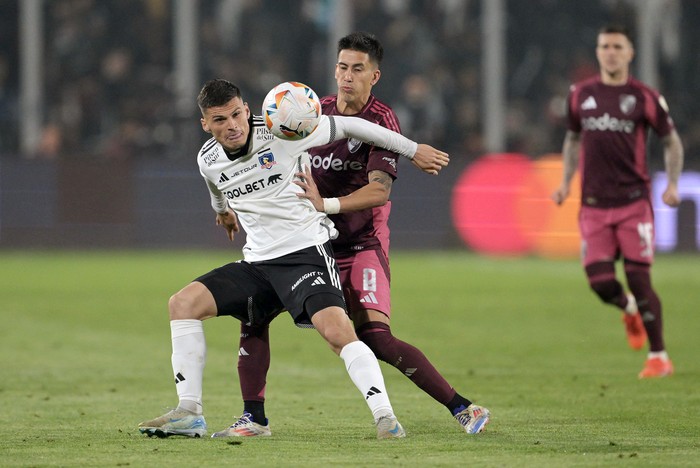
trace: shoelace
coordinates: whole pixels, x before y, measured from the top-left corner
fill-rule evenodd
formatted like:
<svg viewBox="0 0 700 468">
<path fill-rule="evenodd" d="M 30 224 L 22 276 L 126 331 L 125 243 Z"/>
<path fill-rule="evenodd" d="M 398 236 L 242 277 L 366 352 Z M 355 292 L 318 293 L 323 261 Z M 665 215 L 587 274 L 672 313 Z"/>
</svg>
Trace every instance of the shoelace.
<svg viewBox="0 0 700 468">
<path fill-rule="evenodd" d="M 472 421 L 472 418 L 468 411 L 467 413 L 456 416 L 456 418 L 459 422 L 461 425 L 466 426 Z"/>
<path fill-rule="evenodd" d="M 471 422 L 476 421 L 483 415 L 483 410 L 480 408 L 471 411 L 467 411 L 465 414 L 461 414 L 455 417 L 464 427 L 467 427 Z"/>
<path fill-rule="evenodd" d="M 252 421 L 251 419 L 252 415 L 249 413 L 244 413 L 234 424 L 229 427 L 234 429 L 238 427 L 244 426 L 253 422 Z"/>
</svg>

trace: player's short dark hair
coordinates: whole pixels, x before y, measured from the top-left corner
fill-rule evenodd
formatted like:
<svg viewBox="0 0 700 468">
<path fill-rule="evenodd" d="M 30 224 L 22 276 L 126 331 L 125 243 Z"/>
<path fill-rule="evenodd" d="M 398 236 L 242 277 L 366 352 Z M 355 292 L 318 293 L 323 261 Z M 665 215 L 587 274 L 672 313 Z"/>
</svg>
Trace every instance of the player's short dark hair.
<svg viewBox="0 0 700 468">
<path fill-rule="evenodd" d="M 337 55 L 343 50 L 352 50 L 367 53 L 369 56 L 370 61 L 379 65 L 383 58 L 383 47 L 381 43 L 373 34 L 362 31 L 358 31 L 347 35 L 341 38 L 338 42 Z"/>
<path fill-rule="evenodd" d="M 202 113 L 207 109 L 224 105 L 234 98 L 241 98 L 241 91 L 236 85 L 224 79 L 215 79 L 206 82 L 197 97 L 197 103 Z"/>
<path fill-rule="evenodd" d="M 597 34 L 621 34 L 625 36 L 632 45 L 635 45 L 631 34 L 629 28 L 623 25 L 619 24 L 609 24 L 600 28 Z"/>
</svg>

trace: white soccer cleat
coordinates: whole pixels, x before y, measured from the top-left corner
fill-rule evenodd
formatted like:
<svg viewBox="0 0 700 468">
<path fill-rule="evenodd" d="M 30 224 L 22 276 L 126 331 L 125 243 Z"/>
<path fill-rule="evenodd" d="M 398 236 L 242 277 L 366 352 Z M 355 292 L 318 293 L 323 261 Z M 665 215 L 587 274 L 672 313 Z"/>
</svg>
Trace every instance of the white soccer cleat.
<svg viewBox="0 0 700 468">
<path fill-rule="evenodd" d="M 488 423 L 490 419 L 490 411 L 486 408 L 473 404 L 472 404 L 456 415 L 455 418 L 463 427 L 468 434 L 476 434 L 481 432 Z"/>
<path fill-rule="evenodd" d="M 405 431 L 394 415 L 387 415 L 379 418 L 376 423 L 377 431 L 377 438 L 380 439 L 403 438 L 406 436 Z"/>
<path fill-rule="evenodd" d="M 212 435 L 212 438 L 227 437 L 244 437 L 267 436 L 271 436 L 271 431 L 268 423 L 267 425 L 262 425 L 257 423 L 252 420 L 252 414 L 245 412 L 236 422 L 226 429 L 222 431 L 216 432 Z"/>
<path fill-rule="evenodd" d="M 155 436 L 160 438 L 164 438 L 173 435 L 180 435 L 197 438 L 206 435 L 207 431 L 207 426 L 204 417 L 183 409 L 176 408 L 161 416 L 152 420 L 143 422 L 139 424 L 139 431 L 151 437 Z"/>
</svg>

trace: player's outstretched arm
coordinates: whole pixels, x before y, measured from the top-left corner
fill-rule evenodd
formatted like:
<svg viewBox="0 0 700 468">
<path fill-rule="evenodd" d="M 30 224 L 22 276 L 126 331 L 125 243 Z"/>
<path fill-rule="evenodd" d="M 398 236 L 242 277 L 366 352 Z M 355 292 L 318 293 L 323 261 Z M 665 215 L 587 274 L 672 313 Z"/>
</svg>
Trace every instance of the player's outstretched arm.
<svg viewBox="0 0 700 468">
<path fill-rule="evenodd" d="M 373 170 L 369 172 L 369 183 L 345 196 L 337 198 L 323 198 L 320 194 L 316 184 L 308 167 L 304 167 L 304 171 L 296 173 L 294 183 L 303 189 L 302 193 L 296 194 L 300 198 L 307 199 L 311 201 L 317 211 L 331 214 L 351 212 L 385 205 L 390 197 L 393 180 L 391 176 L 383 171 Z"/>
<path fill-rule="evenodd" d="M 216 225 L 220 225 L 223 226 L 227 233 L 227 237 L 228 237 L 230 241 L 233 241 L 236 233 L 240 232 L 240 228 L 235 213 L 229 208 L 227 208 L 227 211 L 223 213 L 217 213 L 216 220 Z"/>
<path fill-rule="evenodd" d="M 413 164 L 424 172 L 433 175 L 438 175 L 439 171 L 441 170 L 449 164 L 449 155 L 446 153 L 426 144 L 418 144 L 416 152 L 412 160 L 411 160 Z"/>
<path fill-rule="evenodd" d="M 341 116 L 334 116 L 329 118 L 336 131 L 331 133 L 333 140 L 345 138 L 355 138 L 372 145 L 380 147 L 399 154 L 413 161 L 416 166 L 425 172 L 431 174 L 436 174 L 449 163 L 449 155 L 426 144 L 419 144 L 398 133 L 376 124 L 357 117 Z"/>
</svg>

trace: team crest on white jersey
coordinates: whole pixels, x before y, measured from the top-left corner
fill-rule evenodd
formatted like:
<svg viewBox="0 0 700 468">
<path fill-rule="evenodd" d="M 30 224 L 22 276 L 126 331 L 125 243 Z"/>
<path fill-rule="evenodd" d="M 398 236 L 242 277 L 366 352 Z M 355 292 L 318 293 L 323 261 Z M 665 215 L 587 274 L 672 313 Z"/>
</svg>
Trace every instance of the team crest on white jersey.
<svg viewBox="0 0 700 468">
<path fill-rule="evenodd" d="M 274 158 L 274 156 L 272 152 L 267 152 L 257 157 L 258 158 L 261 168 L 265 169 L 269 169 L 268 170 L 272 168 L 272 166 L 276 165 L 277 163 Z"/>
<path fill-rule="evenodd" d="M 624 114 L 628 115 L 634 110 L 637 101 L 636 96 L 624 94 L 620 96 L 620 109 Z"/>
<path fill-rule="evenodd" d="M 350 153 L 354 153 L 358 151 L 362 144 L 362 141 L 358 140 L 354 138 L 349 138 L 347 142 L 347 145 Z"/>
</svg>

